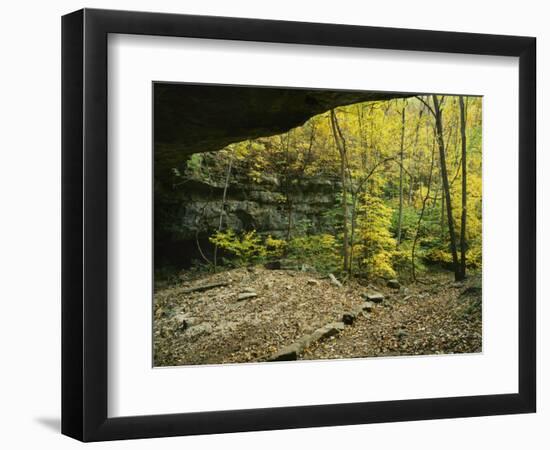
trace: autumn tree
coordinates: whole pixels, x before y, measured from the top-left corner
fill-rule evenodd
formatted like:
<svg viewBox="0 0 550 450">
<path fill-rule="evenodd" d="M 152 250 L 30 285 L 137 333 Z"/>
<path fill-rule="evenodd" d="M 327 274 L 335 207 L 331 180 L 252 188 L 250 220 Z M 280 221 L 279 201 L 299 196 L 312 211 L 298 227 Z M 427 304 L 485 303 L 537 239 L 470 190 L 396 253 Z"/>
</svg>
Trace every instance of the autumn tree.
<svg viewBox="0 0 550 450">
<path fill-rule="evenodd" d="M 232 144 L 220 152 L 193 155 L 185 172 L 174 170 L 174 188 L 185 187 L 186 179 L 216 180 L 219 196 L 203 206 L 204 212 L 198 224 L 201 236 L 223 232 L 227 241 L 234 237 L 237 246 L 247 242 L 246 236 L 238 233 L 228 234 L 227 226 L 230 202 L 237 193 L 231 183 L 239 183 L 239 191 L 246 185 L 257 191 L 265 190 L 266 180 L 276 180 L 269 194 L 273 206 L 284 214 L 283 227 L 271 238 L 280 240 L 280 258 L 308 258 L 323 262 L 318 266 L 347 277 L 394 277 L 418 279 L 433 266 L 451 268 L 457 281 L 465 278 L 467 272 L 481 269 L 481 215 L 482 211 L 481 154 L 481 98 L 432 95 L 401 100 L 365 102 L 327 111 L 284 133 Z M 315 210 L 301 204 L 307 196 L 308 183 L 314 187 L 319 180 L 332 186 L 333 203 L 310 221 L 303 219 L 305 211 Z M 213 239 L 214 249 L 201 248 L 202 259 L 219 266 L 218 240 Z M 259 245 L 267 245 L 265 232 L 258 228 L 255 238 Z M 225 248 L 230 248 L 232 242 L 224 242 Z"/>
</svg>

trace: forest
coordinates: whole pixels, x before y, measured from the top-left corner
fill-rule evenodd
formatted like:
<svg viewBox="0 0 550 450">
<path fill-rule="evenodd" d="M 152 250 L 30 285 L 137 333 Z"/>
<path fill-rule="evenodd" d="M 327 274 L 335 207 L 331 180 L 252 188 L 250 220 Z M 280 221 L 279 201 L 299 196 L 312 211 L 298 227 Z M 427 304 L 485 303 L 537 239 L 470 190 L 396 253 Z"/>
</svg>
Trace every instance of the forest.
<svg viewBox="0 0 550 450">
<path fill-rule="evenodd" d="M 170 189 L 178 192 L 177 200 L 168 205 L 161 190 L 155 192 L 155 200 L 173 213 L 155 216 L 155 227 L 167 229 L 185 241 L 185 258 L 178 256 L 163 264 L 155 264 L 155 365 L 169 365 L 472 352 L 481 351 L 482 187 L 482 97 L 420 94 L 386 100 L 361 102 L 332 108 L 285 132 L 232 143 L 219 150 L 192 154 L 181 167 L 171 167 Z"/>
</svg>

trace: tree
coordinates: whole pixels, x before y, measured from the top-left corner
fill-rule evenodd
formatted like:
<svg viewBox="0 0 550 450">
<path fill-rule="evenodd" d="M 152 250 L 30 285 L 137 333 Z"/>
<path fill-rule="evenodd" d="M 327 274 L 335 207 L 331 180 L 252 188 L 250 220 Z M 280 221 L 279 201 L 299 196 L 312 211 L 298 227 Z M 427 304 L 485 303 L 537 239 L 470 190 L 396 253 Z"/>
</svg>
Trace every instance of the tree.
<svg viewBox="0 0 550 450">
<path fill-rule="evenodd" d="M 223 224 L 223 220 L 225 213 L 225 209 L 227 194 L 232 167 L 233 161 L 233 154 L 231 154 L 228 163 L 222 198 L 222 202 L 220 210 L 219 222 L 218 229 L 218 233 L 222 232 Z M 214 270 L 218 269 L 217 268 L 217 263 L 218 243 L 216 242 L 214 247 L 213 260 Z"/>
<path fill-rule="evenodd" d="M 424 215 L 427 202 L 430 196 L 435 156 L 435 142 L 433 139 L 432 141 L 431 158 L 429 174 L 427 184 L 427 189 L 426 194 L 422 200 L 422 204 L 421 211 L 419 216 L 414 239 L 411 252 L 411 272 L 413 280 L 416 281 L 416 268 L 415 261 L 417 244 L 419 239 L 421 226 Z"/>
<path fill-rule="evenodd" d="M 339 153 L 340 161 L 340 175 L 342 186 L 342 197 L 343 219 L 343 242 L 342 246 L 343 250 L 343 270 L 349 273 L 350 270 L 349 265 L 348 229 L 348 211 L 347 188 L 347 155 L 346 142 L 339 126 L 337 117 L 334 109 L 330 111 L 330 119 L 334 141 Z"/>
<path fill-rule="evenodd" d="M 392 266 L 392 256 L 395 249 L 396 242 L 390 233 L 389 228 L 391 221 L 392 209 L 386 205 L 382 199 L 373 193 L 369 193 L 364 195 L 361 208 L 360 206 L 361 214 L 359 224 L 359 234 L 361 239 L 362 263 L 365 268 L 365 274 L 367 278 L 371 278 L 379 276 L 386 277 L 391 277 L 395 276 L 395 272 Z"/>
<path fill-rule="evenodd" d="M 404 149 L 405 127 L 405 120 L 407 100 L 405 99 L 403 102 L 403 106 L 401 112 L 401 134 L 400 141 L 399 162 L 400 160 L 399 168 L 400 166 L 399 175 L 399 204 L 398 217 L 397 240 L 397 246 L 401 245 L 401 232 L 403 212 L 403 173 L 404 169 L 403 165 L 404 159 Z"/>
<path fill-rule="evenodd" d="M 443 188 L 443 192 L 445 196 L 445 200 L 449 235 L 455 278 L 458 281 L 462 279 L 457 253 L 456 239 L 451 199 L 447 169 L 446 164 L 445 146 L 444 142 L 441 105 L 436 95 L 432 95 L 432 99 L 434 107 L 433 112 L 435 118 L 437 142 L 439 150 L 441 173 Z M 442 97 L 442 101 L 444 101 L 444 97 Z"/>
<path fill-rule="evenodd" d="M 460 116 L 461 146 L 462 188 L 462 201 L 461 222 L 460 245 L 461 253 L 460 272 L 460 278 L 463 279 L 466 277 L 466 253 L 467 249 L 466 238 L 467 214 L 467 160 L 466 149 L 467 145 L 466 140 L 466 118 L 464 100 L 463 96 L 459 96 Z"/>
</svg>

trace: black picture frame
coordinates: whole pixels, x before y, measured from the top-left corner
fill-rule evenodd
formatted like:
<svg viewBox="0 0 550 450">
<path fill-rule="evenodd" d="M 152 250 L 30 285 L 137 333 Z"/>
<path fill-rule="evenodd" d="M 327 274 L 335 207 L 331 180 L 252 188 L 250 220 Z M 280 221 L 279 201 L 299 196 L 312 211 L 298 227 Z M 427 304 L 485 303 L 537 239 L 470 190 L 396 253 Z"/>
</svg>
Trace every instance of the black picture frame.
<svg viewBox="0 0 550 450">
<path fill-rule="evenodd" d="M 479 416 L 536 412 L 536 209 L 536 38 L 528 37 L 447 32 L 233 18 L 84 9 L 62 17 L 62 433 L 83 441 L 91 441 L 278 429 Z M 107 37 L 110 33 L 352 47 L 519 57 L 519 316 L 519 392 L 507 394 L 305 406 L 107 418 L 108 385 L 107 372 L 107 110 Z"/>
</svg>

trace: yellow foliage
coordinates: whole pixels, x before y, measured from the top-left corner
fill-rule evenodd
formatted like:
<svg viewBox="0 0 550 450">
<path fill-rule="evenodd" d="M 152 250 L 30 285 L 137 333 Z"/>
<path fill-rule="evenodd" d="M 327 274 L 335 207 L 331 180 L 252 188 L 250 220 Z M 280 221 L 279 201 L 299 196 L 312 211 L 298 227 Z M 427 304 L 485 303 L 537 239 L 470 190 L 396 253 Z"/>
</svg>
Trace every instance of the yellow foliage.
<svg viewBox="0 0 550 450">
<path fill-rule="evenodd" d="M 279 257 L 283 255 L 284 252 L 287 245 L 287 242 L 281 239 L 273 238 L 270 234 L 266 238 L 265 242 L 267 254 L 269 256 Z"/>
<path fill-rule="evenodd" d="M 389 230 L 391 222 L 392 209 L 384 204 L 380 198 L 366 193 L 363 199 L 363 203 L 360 208 L 361 214 L 358 223 L 358 231 L 360 244 L 357 246 L 362 258 L 366 273 L 368 277 L 378 277 L 376 276 L 388 277 L 395 276 L 395 272 L 392 266 L 392 257 L 396 246 L 396 242 Z"/>
<path fill-rule="evenodd" d="M 410 252 L 424 200 L 427 196 L 426 210 L 419 227 L 419 237 L 416 247 L 417 264 L 422 264 L 423 259 L 447 266 L 452 263 L 446 214 L 443 203 L 441 172 L 433 115 L 422 101 L 414 98 L 353 104 L 336 108 L 334 112 L 338 122 L 340 139 L 345 145 L 348 216 L 344 222 L 342 205 L 337 206 L 331 223 L 332 233 L 295 237 L 288 242 L 268 236 L 264 240 L 253 232 L 237 235 L 229 230 L 212 236 L 211 241 L 244 262 L 269 257 L 288 257 L 313 265 L 317 259 L 321 267 L 342 268 L 343 228 L 346 221 L 348 236 L 355 230 L 353 242 L 349 242 L 349 252 L 352 256 L 353 270 L 371 277 L 391 276 L 410 267 Z M 335 143 L 328 111 L 310 119 L 304 124 L 285 133 L 232 144 L 219 154 L 232 153 L 235 165 L 255 183 L 261 183 L 267 174 L 277 187 L 272 194 L 291 211 L 295 193 L 299 192 L 302 179 L 318 177 L 341 181 L 341 156 Z M 469 269 L 481 270 L 482 196 L 482 99 L 475 97 L 466 97 L 467 171 L 466 259 Z M 441 96 L 443 131 L 453 217 L 458 248 L 461 229 L 462 201 L 462 180 L 460 120 L 458 96 Z M 407 226 L 409 231 L 402 239 L 399 251 L 396 247 L 395 217 L 392 226 L 392 216 L 399 206 L 400 182 L 403 189 L 405 210 L 410 214 L 403 217 L 401 231 Z M 402 129 L 403 133 L 403 155 L 399 154 Z M 199 161 L 191 161 L 191 167 L 200 166 Z M 294 235 L 301 233 L 295 225 Z M 422 98 L 430 104 L 429 95 Z M 228 164 L 223 164 L 223 174 Z"/>
</svg>

